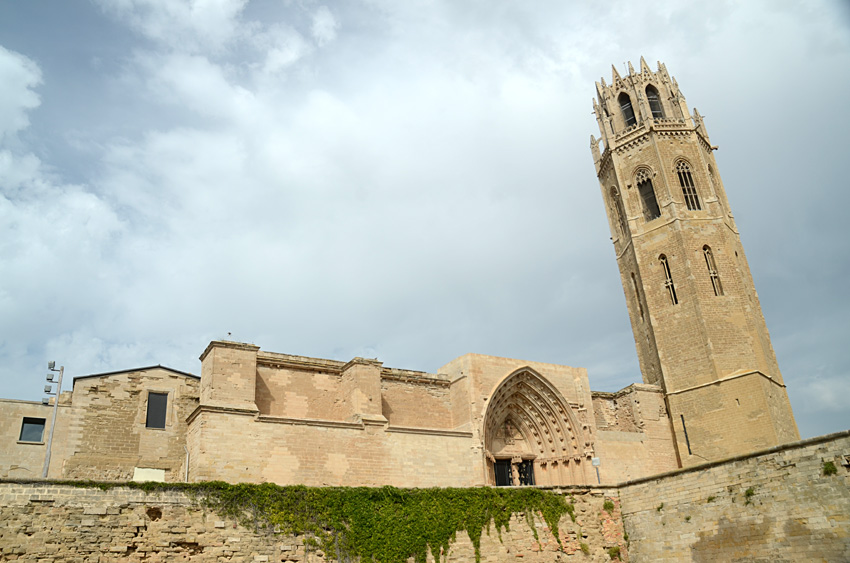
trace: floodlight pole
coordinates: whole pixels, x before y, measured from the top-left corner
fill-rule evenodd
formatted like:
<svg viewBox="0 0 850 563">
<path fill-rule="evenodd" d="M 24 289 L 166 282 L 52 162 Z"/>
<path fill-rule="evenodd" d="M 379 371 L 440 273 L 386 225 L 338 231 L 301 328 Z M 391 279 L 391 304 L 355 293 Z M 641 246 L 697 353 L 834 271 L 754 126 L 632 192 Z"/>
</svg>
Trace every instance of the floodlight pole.
<svg viewBox="0 0 850 563">
<path fill-rule="evenodd" d="M 64 372 L 64 366 L 60 366 L 59 370 L 57 370 L 52 366 L 56 365 L 51 361 L 48 369 L 54 372 L 58 371 L 59 375 L 54 403 L 54 410 L 48 440 L 42 477 L 46 479 L 48 475 L 48 471 L 51 457 L 51 452 L 52 442 L 58 410 L 62 384 L 62 379 Z"/>
</svg>

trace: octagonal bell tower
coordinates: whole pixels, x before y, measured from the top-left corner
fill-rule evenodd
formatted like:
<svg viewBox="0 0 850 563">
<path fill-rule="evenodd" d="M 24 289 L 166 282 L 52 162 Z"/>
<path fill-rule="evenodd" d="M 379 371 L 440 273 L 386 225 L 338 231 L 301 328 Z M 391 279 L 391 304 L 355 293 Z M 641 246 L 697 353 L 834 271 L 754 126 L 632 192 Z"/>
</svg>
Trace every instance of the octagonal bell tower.
<svg viewBox="0 0 850 563">
<path fill-rule="evenodd" d="M 591 138 L 591 148 L 607 213 L 644 381 L 663 388 L 682 466 L 687 466 L 745 453 L 800 439 L 740 240 L 703 120 L 695 108 L 691 116 L 679 86 L 661 62 L 653 72 L 641 57 L 639 73 L 629 64 L 629 75 L 621 76 L 614 67 L 611 84 L 596 83 L 597 97 L 593 104 L 602 139 Z"/>
</svg>

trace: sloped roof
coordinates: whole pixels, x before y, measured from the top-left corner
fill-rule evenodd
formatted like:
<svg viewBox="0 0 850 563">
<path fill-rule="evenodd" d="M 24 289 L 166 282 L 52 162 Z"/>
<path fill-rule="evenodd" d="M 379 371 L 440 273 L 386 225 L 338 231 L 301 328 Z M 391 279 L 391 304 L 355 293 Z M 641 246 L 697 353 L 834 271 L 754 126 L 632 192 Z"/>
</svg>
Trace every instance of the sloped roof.
<svg viewBox="0 0 850 563">
<path fill-rule="evenodd" d="M 99 377 L 105 377 L 119 374 L 144 371 L 154 369 L 161 369 L 172 372 L 176 374 L 195 379 L 200 379 L 200 376 L 192 374 L 164 366 L 160 365 L 156 365 L 152 366 L 142 367 L 137 368 L 120 370 L 116 371 L 73 377 L 74 385 L 77 380 Z"/>
</svg>

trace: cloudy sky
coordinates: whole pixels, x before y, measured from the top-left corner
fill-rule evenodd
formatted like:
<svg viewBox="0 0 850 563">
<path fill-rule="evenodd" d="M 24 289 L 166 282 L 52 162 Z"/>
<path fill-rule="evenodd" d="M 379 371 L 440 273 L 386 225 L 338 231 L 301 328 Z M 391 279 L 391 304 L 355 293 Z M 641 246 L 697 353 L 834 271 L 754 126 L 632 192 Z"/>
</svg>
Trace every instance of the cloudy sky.
<svg viewBox="0 0 850 563">
<path fill-rule="evenodd" d="M 0 0 L 0 396 L 39 400 L 46 360 L 56 360 L 72 376 L 158 364 L 199 374 L 199 355 L 210 340 L 229 337 L 272 351 L 339 359 L 376 356 L 388 366 L 432 371 L 467 351 L 587 367 L 593 390 L 614 391 L 641 378 L 589 145 L 597 125 L 591 112 L 595 81 L 631 60 L 665 61 L 687 98 L 704 115 L 740 230 L 803 437 L 850 428 L 850 256 L 847 215 L 850 203 L 846 148 L 850 117 L 850 12 L 843 2 L 689 2 L 658 0 L 650 12 L 630 2 L 378 0 L 331 2 L 269 0 Z"/>
</svg>

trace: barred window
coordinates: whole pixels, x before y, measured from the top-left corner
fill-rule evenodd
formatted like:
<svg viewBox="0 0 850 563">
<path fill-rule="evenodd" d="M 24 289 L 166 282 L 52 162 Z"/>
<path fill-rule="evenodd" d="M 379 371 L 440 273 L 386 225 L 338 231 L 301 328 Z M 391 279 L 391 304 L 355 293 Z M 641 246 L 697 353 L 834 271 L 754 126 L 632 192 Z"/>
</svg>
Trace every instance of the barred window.
<svg viewBox="0 0 850 563">
<path fill-rule="evenodd" d="M 630 127 L 636 123 L 636 119 L 630 98 L 624 91 L 618 97 L 618 101 L 620 105 L 626 127 Z"/>
<path fill-rule="evenodd" d="M 646 88 L 646 95 L 649 103 L 653 118 L 658 119 L 664 117 L 662 105 L 661 106 L 658 90 L 653 86 L 649 84 Z"/>
<path fill-rule="evenodd" d="M 672 304 L 678 304 L 678 301 L 668 261 L 666 256 L 662 254 L 658 257 L 661 264 L 665 278 L 665 287 L 669 294 Z"/>
<path fill-rule="evenodd" d="M 647 222 L 651 221 L 657 218 L 661 215 L 660 209 L 658 205 L 652 182 L 650 178 L 650 171 L 646 169 L 641 169 L 636 176 L 636 181 L 643 205 L 644 217 Z"/>
<path fill-rule="evenodd" d="M 679 161 L 676 166 L 677 173 L 682 190 L 686 205 L 689 210 L 701 210 L 701 206 L 689 166 L 685 161 Z"/>
<path fill-rule="evenodd" d="M 711 249 L 707 244 L 703 248 L 703 252 L 713 289 L 716 296 L 723 296 L 723 291 L 722 286 Z"/>
</svg>

